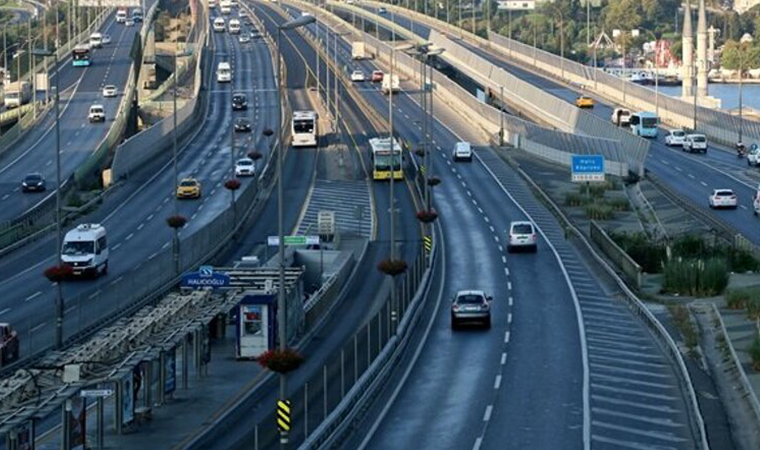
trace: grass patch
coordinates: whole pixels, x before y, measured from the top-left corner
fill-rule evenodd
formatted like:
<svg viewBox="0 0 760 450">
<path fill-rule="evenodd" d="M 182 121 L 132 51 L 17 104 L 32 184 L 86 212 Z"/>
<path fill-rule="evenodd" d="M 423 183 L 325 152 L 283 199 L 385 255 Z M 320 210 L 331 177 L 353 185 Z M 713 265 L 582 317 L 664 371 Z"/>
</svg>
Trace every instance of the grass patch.
<svg viewBox="0 0 760 450">
<path fill-rule="evenodd" d="M 744 289 L 734 289 L 727 291 L 725 296 L 726 298 L 728 308 L 733 310 L 737 310 L 745 308 L 748 304 L 752 295 L 751 291 Z"/>
<path fill-rule="evenodd" d="M 615 198 L 607 201 L 606 203 L 615 211 L 628 211 L 631 209 L 630 204 L 627 198 Z"/>
<path fill-rule="evenodd" d="M 760 371 L 760 336 L 757 336 L 747 349 L 751 359 L 753 369 L 756 371 Z"/>
<path fill-rule="evenodd" d="M 587 197 L 577 193 L 567 193 L 565 197 L 565 205 L 572 207 L 577 207 L 585 205 L 588 201 Z"/>
<path fill-rule="evenodd" d="M 663 291 L 670 293 L 703 297 L 715 296 L 723 293 L 728 284 L 729 278 L 729 268 L 725 260 L 717 258 L 706 259 L 708 260 L 683 258 L 674 258 L 664 264 L 664 274 Z"/>
<path fill-rule="evenodd" d="M 604 203 L 590 203 L 585 206 L 585 212 L 588 219 L 595 220 L 609 220 L 614 217 L 614 213 L 613 208 L 608 205 Z"/>
<path fill-rule="evenodd" d="M 609 232 L 609 236 L 630 256 L 640 265 L 645 272 L 650 273 L 660 273 L 667 254 L 666 249 L 664 244 L 652 241 L 645 233 L 641 232 L 631 233 Z"/>
<path fill-rule="evenodd" d="M 698 339 L 698 332 L 692 321 L 688 308 L 683 305 L 670 305 L 668 309 L 675 325 L 679 331 L 689 352 L 690 356 L 695 357 L 697 356 Z"/>
</svg>

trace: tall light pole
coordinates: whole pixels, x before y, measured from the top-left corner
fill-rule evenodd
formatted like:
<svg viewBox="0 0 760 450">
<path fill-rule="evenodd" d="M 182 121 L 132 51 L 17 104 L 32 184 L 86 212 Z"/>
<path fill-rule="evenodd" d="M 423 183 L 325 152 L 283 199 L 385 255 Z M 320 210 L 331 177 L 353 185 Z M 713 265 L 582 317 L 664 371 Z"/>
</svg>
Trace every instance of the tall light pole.
<svg viewBox="0 0 760 450">
<path fill-rule="evenodd" d="M 314 16 L 309 15 L 288 21 L 277 27 L 277 71 L 278 91 L 280 103 L 280 115 L 277 147 L 278 195 L 278 231 L 279 279 L 277 313 L 279 349 L 283 352 L 287 347 L 287 318 L 287 306 L 285 300 L 285 267 L 283 185 L 283 123 L 282 104 L 285 97 L 286 81 L 282 77 L 281 64 L 282 60 L 281 37 L 283 32 L 310 24 L 316 20 Z M 287 385 L 286 375 L 282 372 L 279 377 L 279 399 L 284 401 L 287 397 L 286 389 Z M 280 448 L 284 450 L 288 448 L 288 433 L 283 430 L 280 434 Z"/>
<path fill-rule="evenodd" d="M 62 240 L 61 215 L 61 173 L 60 150 L 60 117 L 59 94 L 59 77 L 56 72 L 55 81 L 55 114 L 56 156 L 56 190 L 55 194 L 56 202 L 56 255 L 58 268 L 62 266 L 61 248 Z M 63 345 L 63 322 L 64 308 L 62 286 L 61 280 L 56 283 L 57 290 L 56 303 L 55 349 L 61 349 Z M 32 54 L 39 56 L 54 56 L 54 70 L 57 70 L 58 64 L 58 59 L 57 48 L 59 44 L 56 40 L 56 51 L 48 51 L 40 49 L 33 49 Z"/>
<path fill-rule="evenodd" d="M 654 38 L 655 46 L 655 53 L 653 65 L 655 82 L 655 113 L 659 118 L 659 72 L 657 66 L 657 45 L 658 39 L 654 32 L 650 30 L 643 30 Z"/>
</svg>

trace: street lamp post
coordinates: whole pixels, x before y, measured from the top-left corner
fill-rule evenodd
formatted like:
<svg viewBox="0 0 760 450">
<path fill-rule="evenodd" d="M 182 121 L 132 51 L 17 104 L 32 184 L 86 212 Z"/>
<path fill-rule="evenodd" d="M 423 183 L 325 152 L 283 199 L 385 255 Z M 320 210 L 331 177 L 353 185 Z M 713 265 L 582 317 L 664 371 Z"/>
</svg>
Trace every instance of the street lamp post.
<svg viewBox="0 0 760 450">
<path fill-rule="evenodd" d="M 284 224 L 283 169 L 283 140 L 282 112 L 278 126 L 279 126 L 277 147 L 278 195 L 278 238 L 279 272 L 278 305 L 277 310 L 279 350 L 284 351 L 287 347 L 287 334 L 286 330 L 287 322 L 286 318 L 287 312 L 287 306 L 285 300 L 285 269 Z M 281 38 L 282 32 L 308 25 L 316 20 L 314 16 L 309 15 L 288 21 L 277 27 L 277 68 L 278 94 L 281 112 L 286 87 L 281 68 L 282 58 Z M 279 398 L 285 401 L 287 384 L 286 375 L 282 372 L 279 377 Z M 280 446 L 282 450 L 287 449 L 288 439 L 288 433 L 283 430 L 280 434 Z"/>
</svg>

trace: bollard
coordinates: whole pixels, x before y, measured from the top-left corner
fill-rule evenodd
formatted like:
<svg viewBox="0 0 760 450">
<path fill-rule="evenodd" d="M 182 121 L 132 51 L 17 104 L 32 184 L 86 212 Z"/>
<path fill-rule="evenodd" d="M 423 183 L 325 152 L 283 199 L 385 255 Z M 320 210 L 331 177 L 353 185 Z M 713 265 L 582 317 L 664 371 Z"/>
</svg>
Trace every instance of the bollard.
<svg viewBox="0 0 760 450">
<path fill-rule="evenodd" d="M 341 399 L 343 399 L 345 395 L 345 367 L 344 363 L 345 357 L 345 353 L 343 349 L 341 349 L 341 360 L 340 364 L 341 364 L 340 370 L 341 374 L 340 378 L 341 380 Z"/>
<path fill-rule="evenodd" d="M 327 388 L 328 378 L 327 367 L 325 364 L 323 367 L 323 420 L 327 419 L 328 413 L 328 405 Z"/>
<path fill-rule="evenodd" d="M 182 388 L 186 390 L 188 387 L 188 368 L 189 350 L 188 346 L 189 340 L 189 336 L 185 335 L 182 346 Z"/>
</svg>

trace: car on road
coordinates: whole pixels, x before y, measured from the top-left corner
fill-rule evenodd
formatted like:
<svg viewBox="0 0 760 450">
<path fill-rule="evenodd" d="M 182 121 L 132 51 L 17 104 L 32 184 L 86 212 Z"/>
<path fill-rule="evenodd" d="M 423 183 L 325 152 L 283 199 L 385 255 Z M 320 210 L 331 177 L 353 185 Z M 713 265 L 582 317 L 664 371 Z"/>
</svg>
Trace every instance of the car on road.
<svg viewBox="0 0 760 450">
<path fill-rule="evenodd" d="M 381 8 L 378 8 L 378 14 L 382 15 L 387 13 L 387 9 L 383 7 L 379 7 Z"/>
<path fill-rule="evenodd" d="M 692 153 L 706 153 L 708 146 L 706 136 L 702 134 L 688 134 L 684 139 L 682 147 L 683 151 L 686 151 Z"/>
<path fill-rule="evenodd" d="M 668 134 L 665 138 L 665 144 L 668 146 L 682 146 L 685 139 L 686 135 L 685 131 L 681 130 L 669 130 Z"/>
<path fill-rule="evenodd" d="M 249 43 L 251 40 L 251 38 L 249 34 L 241 34 L 239 37 L 239 42 L 242 44 Z"/>
<path fill-rule="evenodd" d="M 593 108 L 594 106 L 594 102 L 593 98 L 583 95 L 582 95 L 577 98 L 575 103 L 578 108 Z"/>
<path fill-rule="evenodd" d="M 629 126 L 631 114 L 630 110 L 623 108 L 615 108 L 612 113 L 611 118 L 612 123 L 621 126 Z"/>
<path fill-rule="evenodd" d="M 125 26 L 130 27 L 134 26 L 135 22 L 134 19 L 130 18 L 129 18 L 124 21 Z"/>
<path fill-rule="evenodd" d="M 451 310 L 451 325 L 452 329 L 457 329 L 463 324 L 469 323 L 480 324 L 485 328 L 491 328 L 491 305 L 492 297 L 488 296 L 481 290 L 466 290 L 457 292 L 452 301 Z"/>
<path fill-rule="evenodd" d="M 538 239 L 537 236 L 537 231 L 533 223 L 529 221 L 511 221 L 507 239 L 507 250 L 511 253 L 520 250 L 526 250 L 536 252 Z"/>
<path fill-rule="evenodd" d="M 114 85 L 107 85 L 103 87 L 102 93 L 103 97 L 107 97 L 108 98 L 117 96 L 117 87 Z"/>
<path fill-rule="evenodd" d="M 362 70 L 354 70 L 351 75 L 351 81 L 356 82 L 364 82 L 365 80 L 365 76 Z"/>
<path fill-rule="evenodd" d="M 90 105 L 88 117 L 89 122 L 105 122 L 106 118 L 104 106 L 99 104 Z"/>
<path fill-rule="evenodd" d="M 89 38 L 89 42 L 90 48 L 101 48 L 103 45 L 103 36 L 100 32 L 95 32 L 91 34 Z"/>
<path fill-rule="evenodd" d="M 40 192 L 46 190 L 46 183 L 44 177 L 39 173 L 31 173 L 26 175 L 21 184 L 21 188 L 22 192 Z"/>
<path fill-rule="evenodd" d="M 244 177 L 245 176 L 255 176 L 255 165 L 253 160 L 249 158 L 240 158 L 236 163 L 235 168 L 235 172 L 236 176 Z"/>
<path fill-rule="evenodd" d="M 455 161 L 464 160 L 468 161 L 472 161 L 473 155 L 471 144 L 468 142 L 462 141 L 455 144 L 452 154 L 452 159 Z"/>
<path fill-rule="evenodd" d="M 370 78 L 370 80 L 374 83 L 379 83 L 384 80 L 383 79 L 383 71 L 381 70 L 375 70 Z"/>
<path fill-rule="evenodd" d="M 90 275 L 94 276 L 105 275 L 108 270 L 109 248 L 106 228 L 102 225 L 97 223 L 86 223 L 78 225 L 75 229 L 68 231 L 64 237 L 61 249 L 61 259 L 62 263 L 72 269 L 73 275 Z"/>
<path fill-rule="evenodd" d="M 751 166 L 756 166 L 760 165 L 760 148 L 753 148 L 755 149 L 750 149 L 748 153 L 747 154 L 747 164 Z"/>
<path fill-rule="evenodd" d="M 247 109 L 247 99 L 245 94 L 237 92 L 233 94 L 232 99 L 232 107 L 233 111 L 239 111 Z"/>
<path fill-rule="evenodd" d="M 201 184 L 197 179 L 193 178 L 186 178 L 182 179 L 177 187 L 176 196 L 179 199 L 191 198 L 196 199 L 201 197 Z"/>
<path fill-rule="evenodd" d="M 758 188 L 753 199 L 753 207 L 754 215 L 756 216 L 760 215 L 760 188 Z"/>
<path fill-rule="evenodd" d="M 102 39 L 101 41 L 103 45 L 109 44 L 111 43 L 111 39 L 110 35 L 104 34 L 102 35 Z"/>
<path fill-rule="evenodd" d="M 738 207 L 738 200 L 736 194 L 730 189 L 715 189 L 709 197 L 708 201 L 710 208 L 716 209 L 720 208 L 724 208 L 735 209 Z"/>
<path fill-rule="evenodd" d="M 235 120 L 234 125 L 234 131 L 237 132 L 250 132 L 252 129 L 251 124 L 249 120 L 244 118 L 239 118 Z"/>
</svg>

